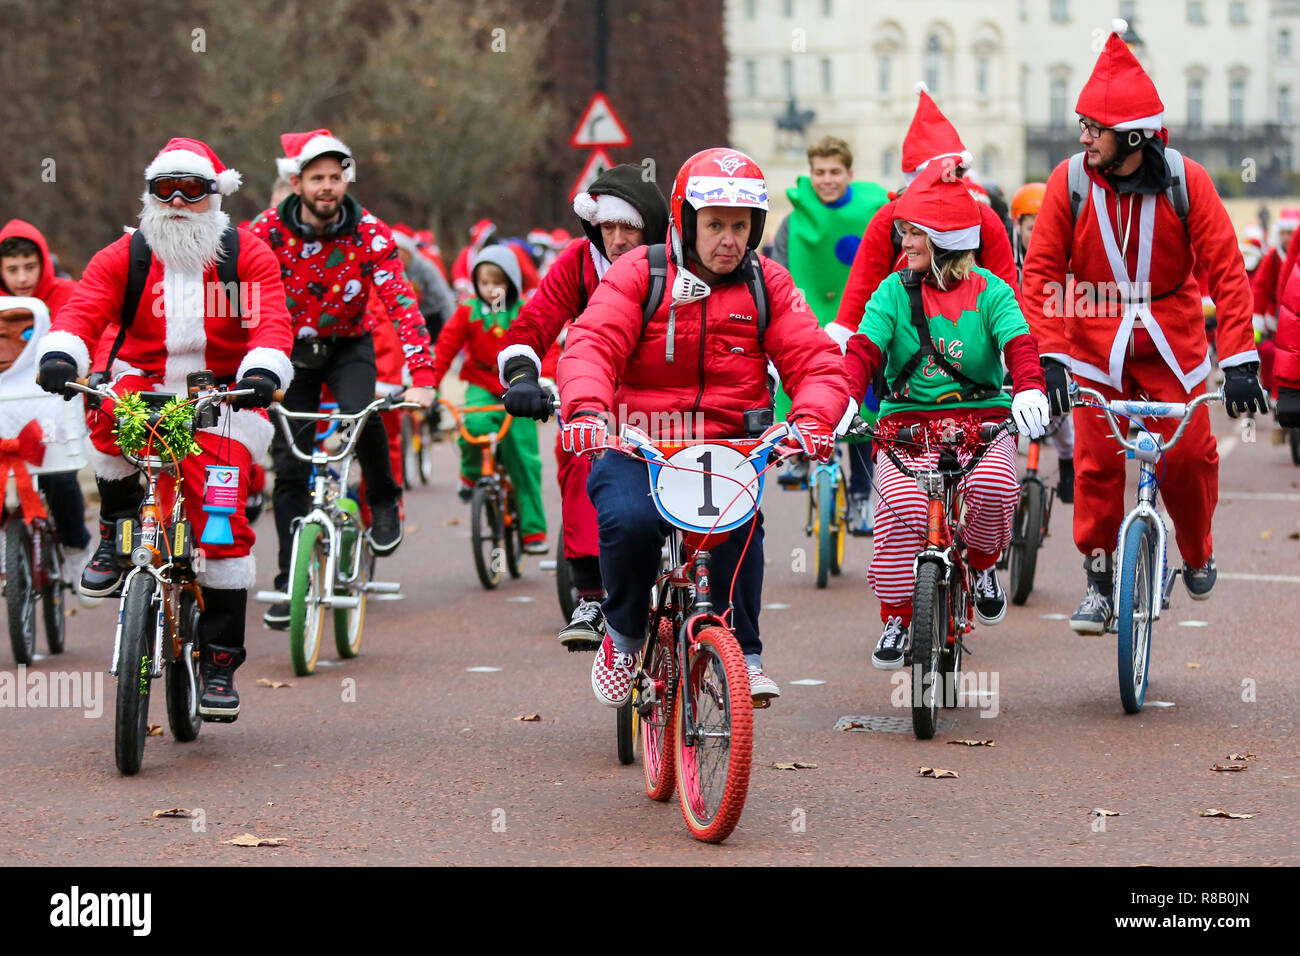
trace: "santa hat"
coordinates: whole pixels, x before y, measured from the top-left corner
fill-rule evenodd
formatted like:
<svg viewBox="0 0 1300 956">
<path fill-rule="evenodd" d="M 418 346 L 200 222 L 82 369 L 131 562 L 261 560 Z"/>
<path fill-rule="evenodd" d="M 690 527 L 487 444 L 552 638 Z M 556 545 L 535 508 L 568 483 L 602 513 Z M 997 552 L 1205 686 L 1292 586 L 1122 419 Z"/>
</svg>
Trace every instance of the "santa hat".
<svg viewBox="0 0 1300 956">
<path fill-rule="evenodd" d="M 909 182 L 932 159 L 943 157 L 956 157 L 960 166 L 969 167 L 973 161 L 972 155 L 964 146 L 956 130 L 928 94 L 928 88 L 924 82 L 920 82 L 914 87 L 919 97 L 914 116 L 903 141 L 902 156 L 902 171 Z"/>
<path fill-rule="evenodd" d="M 394 242 L 398 247 L 414 254 L 418 249 L 418 242 L 415 230 L 410 226 L 404 223 L 396 223 L 391 226 L 391 231 Z"/>
<path fill-rule="evenodd" d="M 286 156 L 276 159 L 277 170 L 280 176 L 286 179 L 298 174 L 315 159 L 327 154 L 341 155 L 345 182 L 355 182 L 355 164 L 350 149 L 327 129 L 322 128 L 306 132 L 281 134 L 280 140 Z"/>
<path fill-rule="evenodd" d="M 1262 228 L 1257 224 L 1249 224 L 1243 228 L 1242 237 L 1243 243 L 1252 244 L 1262 249 L 1264 244 L 1265 237 Z"/>
<path fill-rule="evenodd" d="M 1129 28 L 1124 19 L 1117 19 L 1112 22 L 1112 30 L 1088 80 L 1081 91 L 1075 107 L 1076 113 L 1094 120 L 1100 125 L 1117 130 L 1140 130 L 1157 132 L 1164 126 L 1163 117 L 1164 106 L 1152 81 L 1121 37 Z"/>
<path fill-rule="evenodd" d="M 614 222 L 626 224 L 638 229 L 644 229 L 644 220 L 636 208 L 629 202 L 611 193 L 592 194 L 587 192 L 581 192 L 574 197 L 573 208 L 575 212 L 581 219 L 594 225 Z"/>
<path fill-rule="evenodd" d="M 1292 207 L 1285 207 L 1280 210 L 1276 224 L 1277 228 L 1294 230 L 1300 227 L 1300 208 Z"/>
<path fill-rule="evenodd" d="M 974 199 L 961 179 L 954 173 L 957 162 L 954 157 L 946 157 L 940 161 L 927 164 L 897 202 L 894 211 L 895 222 L 908 222 L 923 230 L 937 248 L 948 250 L 975 250 L 980 244 L 981 215 Z"/>
<path fill-rule="evenodd" d="M 195 139 L 178 137 L 170 140 L 147 167 L 144 174 L 146 181 L 166 174 L 195 175 L 215 182 L 219 195 L 230 195 L 238 189 L 243 181 L 239 171 L 225 167 L 215 153 L 206 143 Z"/>
</svg>

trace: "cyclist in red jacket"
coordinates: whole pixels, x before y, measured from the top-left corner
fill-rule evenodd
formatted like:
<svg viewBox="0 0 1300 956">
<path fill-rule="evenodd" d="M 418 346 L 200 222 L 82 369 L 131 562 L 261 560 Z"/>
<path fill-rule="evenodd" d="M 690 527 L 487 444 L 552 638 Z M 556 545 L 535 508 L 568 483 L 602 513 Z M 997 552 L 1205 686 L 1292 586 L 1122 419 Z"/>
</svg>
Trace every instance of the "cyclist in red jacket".
<svg viewBox="0 0 1300 956">
<path fill-rule="evenodd" d="M 605 448 L 609 431 L 626 421 L 649 422 L 653 440 L 742 436 L 745 411 L 770 406 L 766 366 L 770 355 L 792 397 L 790 420 L 807 455 L 825 461 L 833 454 L 835 425 L 849 418 L 849 385 L 837 347 L 821 330 L 786 269 L 754 252 L 762 236 L 768 204 L 764 175 L 751 158 L 735 150 L 714 147 L 695 154 L 678 172 L 670 199 L 670 241 L 664 299 L 646 323 L 642 312 L 651 282 L 648 253 L 639 248 L 623 255 L 609 270 L 584 313 L 572 326 L 558 368 L 565 448 L 580 454 Z M 648 493 L 648 476 L 644 463 L 620 454 L 604 454 L 593 463 L 587 487 L 599 517 L 601 573 L 608 595 L 604 603 L 605 638 L 593 661 L 591 684 L 598 701 L 620 707 L 630 696 L 666 527 Z M 763 571 L 762 513 L 712 552 L 714 580 L 735 584 L 732 624 L 748 665 L 752 696 L 761 701 L 779 696 L 779 688 L 762 670 L 758 622 Z M 770 305 L 768 326 L 761 335 L 747 277 L 760 268 Z"/>
</svg>

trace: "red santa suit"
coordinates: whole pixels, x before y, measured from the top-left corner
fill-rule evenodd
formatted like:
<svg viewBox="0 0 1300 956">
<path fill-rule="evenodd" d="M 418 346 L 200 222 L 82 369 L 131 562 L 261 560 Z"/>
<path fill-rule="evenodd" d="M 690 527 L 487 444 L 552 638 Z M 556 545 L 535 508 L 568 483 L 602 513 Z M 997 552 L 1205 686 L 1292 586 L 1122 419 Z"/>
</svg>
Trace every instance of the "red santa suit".
<svg viewBox="0 0 1300 956">
<path fill-rule="evenodd" d="M 154 256 L 135 317 L 114 364 L 116 391 L 155 391 L 183 393 L 188 372 L 210 369 L 220 381 L 232 382 L 254 368 L 269 370 L 286 388 L 294 376 L 288 354 L 293 340 L 278 263 L 272 251 L 251 232 L 240 229 L 237 271 L 241 285 L 240 316 L 233 315 L 214 263 L 200 273 L 178 272 Z M 268 448 L 274 430 L 265 412 L 259 409 L 234 410 L 223 404 L 216 427 L 195 433 L 202 452 L 181 462 L 182 491 L 187 497 L 187 514 L 200 537 L 207 518 L 201 507 L 206 465 L 233 464 L 240 468 L 239 508 L 229 519 L 234 541 L 228 545 L 204 544 L 206 564 L 199 583 L 215 588 L 242 589 L 252 585 L 256 570 L 250 550 L 254 537 L 244 512 L 251 462 Z M 40 356 L 56 351 L 72 356 L 82 377 L 90 372 L 91 356 L 106 328 L 118 322 L 129 271 L 130 235 L 124 235 L 92 257 L 76 290 L 41 341 Z M 135 474 L 136 469 L 122 458 L 113 437 L 112 402 L 104 402 L 101 413 L 92 418 L 90 460 L 97 477 L 115 480 Z M 165 477 L 158 486 L 165 500 L 174 493 L 174 480 Z M 166 149 L 147 170 L 170 168 Z"/>
<path fill-rule="evenodd" d="M 1166 194 L 1116 193 L 1105 176 L 1087 168 L 1090 186 L 1076 221 L 1071 210 L 1066 160 L 1050 176 L 1024 269 L 1023 310 L 1044 356 L 1064 363 L 1082 383 L 1108 396 L 1183 402 L 1203 393 L 1210 368 L 1200 290 L 1192 272 L 1197 259 L 1205 264 L 1210 291 L 1217 305 L 1220 366 L 1257 362 L 1251 321 L 1252 299 L 1233 227 L 1206 170 L 1195 161 L 1185 160 L 1190 211 L 1185 229 Z M 1080 408 L 1075 412 L 1076 454 L 1075 543 L 1084 555 L 1112 552 L 1125 509 L 1125 461 L 1101 413 Z M 1202 568 L 1212 554 L 1211 519 L 1217 503 L 1218 459 L 1207 408 L 1198 410 L 1178 445 L 1166 455 L 1161 492 L 1171 516 L 1184 562 Z M 1112 33 L 1075 110 L 1110 128 L 1162 131 L 1163 106 L 1153 85 L 1117 34 Z M 1173 419 L 1154 419 L 1147 426 L 1167 437 L 1179 423 Z M 1083 296 L 1087 289 L 1120 291 L 1116 295 Z"/>
</svg>

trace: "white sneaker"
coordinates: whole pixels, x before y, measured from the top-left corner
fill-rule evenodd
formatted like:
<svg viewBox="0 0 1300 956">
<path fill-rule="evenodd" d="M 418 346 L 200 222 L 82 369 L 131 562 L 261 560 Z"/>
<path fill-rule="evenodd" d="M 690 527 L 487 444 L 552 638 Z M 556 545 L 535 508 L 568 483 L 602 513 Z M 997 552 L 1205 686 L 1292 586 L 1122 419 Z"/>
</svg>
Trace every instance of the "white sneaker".
<svg viewBox="0 0 1300 956">
<path fill-rule="evenodd" d="M 995 568 L 991 567 L 977 572 L 973 586 L 977 619 L 984 625 L 995 625 L 1004 619 L 1007 611 L 1007 603 L 1006 596 L 997 578 Z"/>
<path fill-rule="evenodd" d="M 871 657 L 871 663 L 876 669 L 891 670 L 899 669 L 903 666 L 908 639 L 908 629 L 899 616 L 890 616 L 887 621 Z"/>
<path fill-rule="evenodd" d="M 751 692 L 751 696 L 756 703 L 765 702 L 780 696 L 780 691 L 778 685 L 762 671 L 761 666 L 747 665 L 747 670 Z"/>
</svg>

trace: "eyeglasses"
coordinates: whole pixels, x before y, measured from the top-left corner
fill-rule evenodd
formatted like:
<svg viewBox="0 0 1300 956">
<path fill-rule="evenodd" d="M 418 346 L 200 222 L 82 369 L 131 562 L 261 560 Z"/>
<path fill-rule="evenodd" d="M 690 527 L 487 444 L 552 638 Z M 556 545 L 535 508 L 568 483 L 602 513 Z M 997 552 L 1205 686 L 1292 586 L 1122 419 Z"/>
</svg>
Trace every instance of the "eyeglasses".
<svg viewBox="0 0 1300 956">
<path fill-rule="evenodd" d="M 215 183 L 201 176 L 179 175 L 163 175 L 148 181 L 150 195 L 162 202 L 170 202 L 178 193 L 186 203 L 197 203 L 215 191 Z"/>
<path fill-rule="evenodd" d="M 1085 132 L 1093 138 L 1099 138 L 1105 132 L 1110 130 L 1110 128 L 1101 126 L 1088 122 L 1083 119 L 1079 119 L 1079 127 L 1081 132 Z"/>
</svg>

